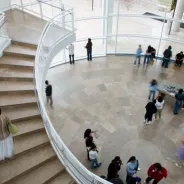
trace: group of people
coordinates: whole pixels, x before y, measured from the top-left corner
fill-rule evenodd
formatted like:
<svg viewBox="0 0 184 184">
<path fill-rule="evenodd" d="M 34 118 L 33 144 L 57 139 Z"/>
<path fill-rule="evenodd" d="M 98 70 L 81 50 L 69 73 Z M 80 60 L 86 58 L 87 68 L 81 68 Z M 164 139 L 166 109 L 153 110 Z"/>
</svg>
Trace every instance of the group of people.
<svg viewBox="0 0 184 184">
<path fill-rule="evenodd" d="M 93 139 L 93 135 L 95 132 L 90 129 L 86 129 L 84 133 L 84 137 L 87 151 L 87 157 L 90 162 L 90 165 L 91 169 L 97 168 L 101 166 L 101 163 L 99 163 L 97 158 L 98 156 L 98 151 Z M 108 167 L 107 177 L 103 175 L 101 177 L 106 180 L 114 184 L 123 184 L 123 182 L 120 178 L 118 173 L 121 169 L 121 167 L 123 164 L 121 158 L 117 155 L 111 162 Z M 126 183 L 129 184 L 141 184 L 141 178 L 138 176 L 136 176 L 138 171 L 140 170 L 139 166 L 139 162 L 134 155 L 127 161 L 126 166 L 126 174 L 127 172 L 126 179 Z M 162 167 L 160 163 L 154 163 L 154 164 L 150 166 L 147 173 L 148 173 L 148 177 L 145 179 L 144 183 L 147 184 L 152 180 L 153 180 L 153 184 L 156 184 L 163 179 L 167 177 L 167 170 L 163 167 Z"/>
<path fill-rule="evenodd" d="M 156 51 L 155 47 L 154 49 L 150 44 L 146 50 L 144 58 L 144 63 L 143 61 L 144 66 L 145 64 L 148 65 L 151 59 L 152 61 L 155 57 Z M 162 67 L 167 68 L 172 56 L 172 47 L 170 46 L 163 52 L 163 56 Z M 175 60 L 175 66 L 177 66 L 181 67 L 183 63 L 184 55 L 182 51 L 176 55 Z M 135 67 L 137 63 L 137 59 L 138 61 L 138 65 L 140 65 L 141 56 L 143 51 L 142 52 L 142 48 L 141 45 L 139 45 L 136 51 L 136 57 L 134 63 Z"/>
</svg>

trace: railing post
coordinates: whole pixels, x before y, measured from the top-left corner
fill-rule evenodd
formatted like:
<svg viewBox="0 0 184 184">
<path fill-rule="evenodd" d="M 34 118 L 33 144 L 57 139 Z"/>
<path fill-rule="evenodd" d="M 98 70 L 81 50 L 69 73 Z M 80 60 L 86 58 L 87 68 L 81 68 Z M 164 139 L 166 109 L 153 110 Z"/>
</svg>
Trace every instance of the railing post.
<svg viewBox="0 0 184 184">
<path fill-rule="evenodd" d="M 43 14 L 41 2 L 38 3 L 40 8 L 40 14 L 42 20 L 43 18 Z"/>
<path fill-rule="evenodd" d="M 74 12 L 72 7 L 71 11 L 73 12 L 71 12 L 72 20 L 72 32 L 74 32 Z"/>
<path fill-rule="evenodd" d="M 22 10 L 22 12 L 24 8 L 23 4 L 23 1 L 21 0 L 20 1 L 20 2 Z"/>
</svg>

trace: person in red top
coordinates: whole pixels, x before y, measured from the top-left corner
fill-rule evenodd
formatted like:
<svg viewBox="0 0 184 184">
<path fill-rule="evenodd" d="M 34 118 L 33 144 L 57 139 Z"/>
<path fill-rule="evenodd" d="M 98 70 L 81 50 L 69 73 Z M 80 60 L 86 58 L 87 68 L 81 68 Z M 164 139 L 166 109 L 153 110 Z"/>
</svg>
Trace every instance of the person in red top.
<svg viewBox="0 0 184 184">
<path fill-rule="evenodd" d="M 167 176 L 167 170 L 163 167 L 162 167 L 160 163 L 156 163 L 152 165 L 151 165 L 149 169 L 148 170 L 148 176 L 145 181 L 144 183 L 147 184 L 153 179 L 154 180 L 152 184 L 156 184 L 164 178 L 168 177 Z"/>
</svg>

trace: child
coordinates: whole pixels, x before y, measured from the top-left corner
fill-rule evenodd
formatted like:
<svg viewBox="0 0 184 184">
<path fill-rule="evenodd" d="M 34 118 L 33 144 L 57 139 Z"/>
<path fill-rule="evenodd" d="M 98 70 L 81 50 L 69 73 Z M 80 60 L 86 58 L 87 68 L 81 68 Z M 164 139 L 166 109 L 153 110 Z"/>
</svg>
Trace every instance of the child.
<svg viewBox="0 0 184 184">
<path fill-rule="evenodd" d="M 89 156 L 91 164 L 91 169 L 93 169 L 99 167 L 100 167 L 101 163 L 98 163 L 97 156 L 97 152 L 98 152 L 95 144 L 93 143 L 91 146 L 89 153 Z"/>
<path fill-rule="evenodd" d="M 144 124 L 147 125 L 151 123 L 153 114 L 157 112 L 157 109 L 155 105 L 156 101 L 155 99 L 153 102 L 148 102 L 148 104 L 144 107 L 146 108 L 145 119 Z"/>
<path fill-rule="evenodd" d="M 136 57 L 134 62 L 134 66 L 136 66 L 137 58 L 138 60 L 138 64 L 140 64 L 140 62 L 142 51 L 141 45 L 139 45 L 138 49 L 136 51 Z"/>
<path fill-rule="evenodd" d="M 155 105 L 157 109 L 157 112 L 155 114 L 155 119 L 157 119 L 157 115 L 159 114 L 159 118 L 161 118 L 162 110 L 164 105 L 164 101 L 162 96 L 159 96 L 157 100 L 156 101 Z"/>
</svg>

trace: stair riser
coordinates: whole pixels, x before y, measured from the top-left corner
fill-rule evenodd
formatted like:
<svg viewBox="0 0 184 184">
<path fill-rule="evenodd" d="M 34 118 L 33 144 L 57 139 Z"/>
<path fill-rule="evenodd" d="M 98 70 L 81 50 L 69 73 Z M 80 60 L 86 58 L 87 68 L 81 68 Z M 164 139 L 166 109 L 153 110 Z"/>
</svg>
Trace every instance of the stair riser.
<svg viewBox="0 0 184 184">
<path fill-rule="evenodd" d="M 26 107 L 34 105 L 36 106 L 37 104 L 36 100 L 35 102 L 25 103 L 20 104 L 16 104 L 8 105 L 0 106 L 2 110 L 5 109 L 15 108 L 20 107 Z"/>
<path fill-rule="evenodd" d="M 26 43 L 15 41 L 11 41 L 12 44 L 17 45 L 23 46 L 31 48 L 33 48 L 37 49 L 37 45 L 29 44 L 31 43 Z"/>
<path fill-rule="evenodd" d="M 16 134 L 13 136 L 14 139 L 20 138 L 21 137 L 21 138 L 25 138 L 25 136 L 29 135 L 29 134 L 34 134 L 34 133 L 43 132 L 43 131 L 45 132 L 45 128 L 44 127 L 43 128 L 37 129 L 32 131 L 26 132 L 22 134 L 19 134 L 19 135 Z M 16 124 L 17 125 L 17 124 Z M 18 126 L 17 127 L 18 127 Z"/>
<path fill-rule="evenodd" d="M 0 95 L 9 94 L 34 94 L 34 90 L 18 90 L 14 91 L 0 91 Z"/>
<path fill-rule="evenodd" d="M 32 81 L 33 83 L 33 79 L 31 76 L 30 78 L 26 77 L 0 77 L 0 81 L 25 81 L 23 82 Z"/>
<path fill-rule="evenodd" d="M 60 175 L 65 172 L 65 168 L 62 168 L 64 169 L 60 171 L 48 180 L 43 183 L 44 184 L 48 184 L 53 180 Z M 58 159 L 58 161 L 59 161 L 59 160 Z"/>
<path fill-rule="evenodd" d="M 18 68 L 25 69 L 30 71 L 34 71 L 33 70 L 34 67 L 32 66 L 28 66 L 18 65 L 6 64 L 2 64 L 0 63 L 1 68 L 5 68 L 18 69 L 16 68 L 20 69 Z"/>
<path fill-rule="evenodd" d="M 11 179 L 7 181 L 2 183 L 3 184 L 12 184 L 14 180 L 15 181 L 18 177 L 22 176 L 27 173 L 32 171 L 41 166 L 41 165 L 46 163 L 55 158 L 57 157 L 55 156 L 53 156 L 48 159 L 44 161 L 43 162 L 38 164 L 30 169 L 22 173 Z"/>
<path fill-rule="evenodd" d="M 21 57 L 33 59 L 35 58 L 35 55 L 30 55 L 22 53 L 17 53 L 4 51 L 4 55 L 7 56 L 11 56 L 18 57 L 16 56 Z"/>
<path fill-rule="evenodd" d="M 39 118 L 40 116 L 40 114 L 35 115 L 31 116 L 15 119 L 11 119 L 12 123 L 15 123 L 21 121 L 29 120 L 35 118 Z"/>
</svg>

